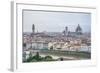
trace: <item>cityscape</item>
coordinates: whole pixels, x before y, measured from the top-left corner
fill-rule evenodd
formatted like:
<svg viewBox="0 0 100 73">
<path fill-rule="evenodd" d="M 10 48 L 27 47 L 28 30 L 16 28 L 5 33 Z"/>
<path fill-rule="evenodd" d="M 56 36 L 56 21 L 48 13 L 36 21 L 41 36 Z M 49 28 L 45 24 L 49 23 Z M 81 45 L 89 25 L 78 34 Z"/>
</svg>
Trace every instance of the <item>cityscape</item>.
<svg viewBox="0 0 100 73">
<path fill-rule="evenodd" d="M 22 60 L 24 63 L 31 62 L 38 62 L 59 61 L 76 60 L 84 60 L 91 59 L 91 32 L 84 32 L 84 28 L 83 30 L 81 24 L 76 24 L 75 26 L 77 27 L 71 26 L 74 27 L 73 31 L 69 30 L 71 28 L 68 25 L 64 26 L 62 31 L 52 31 L 54 32 L 50 31 L 36 31 L 40 29 L 37 29 L 36 26 L 38 24 L 33 24 L 31 26 L 31 30 L 33 31 L 29 32 L 25 32 L 24 30 L 23 35 L 23 43 Z"/>
</svg>

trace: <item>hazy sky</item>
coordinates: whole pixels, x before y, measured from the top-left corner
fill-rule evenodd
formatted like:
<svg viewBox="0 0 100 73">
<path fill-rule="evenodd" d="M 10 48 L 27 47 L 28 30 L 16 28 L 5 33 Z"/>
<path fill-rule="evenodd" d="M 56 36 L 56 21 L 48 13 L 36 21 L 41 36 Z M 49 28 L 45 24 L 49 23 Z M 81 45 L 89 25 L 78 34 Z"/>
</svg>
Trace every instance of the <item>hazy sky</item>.
<svg viewBox="0 0 100 73">
<path fill-rule="evenodd" d="M 87 13 L 79 13 L 63 12 L 58 12 L 42 11 L 25 11 L 27 10 L 23 11 L 23 31 L 26 32 L 32 32 L 32 24 L 36 25 L 35 26 L 35 32 L 45 32 L 43 31 L 50 32 L 62 32 L 65 28 L 67 26 L 69 31 L 75 31 L 76 28 L 79 23 L 83 31 L 84 32 L 90 32 L 91 30 L 91 14 Z"/>
</svg>

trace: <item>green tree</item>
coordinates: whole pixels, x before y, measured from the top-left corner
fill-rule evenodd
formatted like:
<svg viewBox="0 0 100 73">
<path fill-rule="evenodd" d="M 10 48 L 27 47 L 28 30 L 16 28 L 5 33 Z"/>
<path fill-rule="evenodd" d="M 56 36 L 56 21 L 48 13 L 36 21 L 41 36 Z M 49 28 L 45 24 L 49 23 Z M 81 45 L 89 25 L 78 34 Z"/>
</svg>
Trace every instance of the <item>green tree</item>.
<svg viewBox="0 0 100 73">
<path fill-rule="evenodd" d="M 30 52 L 29 55 L 29 57 L 32 57 L 32 52 Z"/>
<path fill-rule="evenodd" d="M 41 61 L 41 55 L 40 57 L 39 52 L 36 52 L 36 55 L 34 57 L 35 60 L 40 61 Z"/>
<path fill-rule="evenodd" d="M 30 52 L 29 55 L 28 59 L 27 57 L 27 62 L 31 62 L 32 60 L 32 52 Z"/>
</svg>

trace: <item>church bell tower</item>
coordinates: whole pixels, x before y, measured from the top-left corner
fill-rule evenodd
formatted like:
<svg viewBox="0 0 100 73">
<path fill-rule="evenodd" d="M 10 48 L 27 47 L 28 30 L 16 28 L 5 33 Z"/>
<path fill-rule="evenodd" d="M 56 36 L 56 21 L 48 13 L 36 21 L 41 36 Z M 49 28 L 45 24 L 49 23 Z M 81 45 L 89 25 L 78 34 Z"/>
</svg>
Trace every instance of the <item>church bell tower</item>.
<svg viewBox="0 0 100 73">
<path fill-rule="evenodd" d="M 35 25 L 33 23 L 32 28 L 32 33 L 35 33 Z"/>
</svg>

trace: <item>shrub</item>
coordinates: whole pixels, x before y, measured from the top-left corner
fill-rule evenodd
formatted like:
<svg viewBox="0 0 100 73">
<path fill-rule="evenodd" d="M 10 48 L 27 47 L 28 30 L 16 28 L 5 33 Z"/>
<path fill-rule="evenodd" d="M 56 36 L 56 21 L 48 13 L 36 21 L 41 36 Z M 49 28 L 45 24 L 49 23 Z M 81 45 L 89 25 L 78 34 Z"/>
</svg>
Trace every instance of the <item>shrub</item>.
<svg viewBox="0 0 100 73">
<path fill-rule="evenodd" d="M 52 56 L 45 56 L 44 58 L 46 61 L 50 61 L 53 60 Z"/>
</svg>

